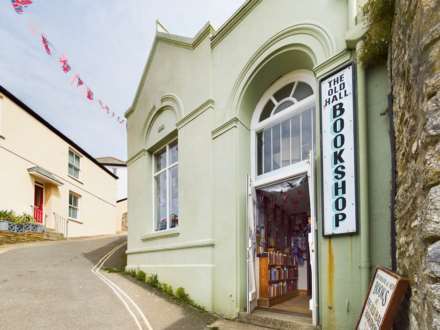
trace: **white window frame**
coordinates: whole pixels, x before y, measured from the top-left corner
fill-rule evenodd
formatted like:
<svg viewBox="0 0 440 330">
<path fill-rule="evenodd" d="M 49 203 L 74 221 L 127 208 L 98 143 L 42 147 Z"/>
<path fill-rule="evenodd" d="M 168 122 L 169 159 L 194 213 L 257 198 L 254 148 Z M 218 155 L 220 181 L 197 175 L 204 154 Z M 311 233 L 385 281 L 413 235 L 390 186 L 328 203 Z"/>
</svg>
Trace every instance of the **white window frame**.
<svg viewBox="0 0 440 330">
<path fill-rule="evenodd" d="M 267 128 L 277 125 L 285 120 L 297 115 L 311 107 L 317 108 L 317 99 L 316 95 L 317 89 L 316 80 L 312 72 L 307 70 L 297 70 L 285 75 L 275 82 L 263 95 L 258 102 L 251 121 L 251 177 L 255 186 L 259 186 L 267 184 L 276 180 L 281 180 L 288 177 L 297 175 L 301 173 L 307 172 L 308 166 L 308 159 L 302 160 L 298 162 L 258 175 L 257 138 L 257 133 Z M 261 114 L 268 100 L 272 98 L 273 94 L 286 85 L 297 81 L 302 81 L 308 84 L 313 89 L 313 95 L 309 96 L 295 104 L 279 112 L 260 122 Z M 314 135 L 315 129 L 312 121 L 312 149 L 314 149 Z M 280 162 L 282 162 L 282 147 L 280 150 Z M 311 117 L 314 118 L 314 112 Z M 302 124 L 299 128 L 302 129 Z"/>
<path fill-rule="evenodd" d="M 71 219 L 77 221 L 80 219 L 80 200 L 81 196 L 78 194 L 72 191 L 69 191 L 68 208 L 68 219 Z M 71 217 L 70 214 L 70 208 L 75 208 L 77 212 L 77 217 L 75 218 Z M 77 200 L 77 206 L 70 204 L 70 197 L 71 195 L 75 197 Z"/>
<path fill-rule="evenodd" d="M 169 170 L 179 165 L 179 156 L 177 157 L 177 161 L 169 165 L 169 146 L 177 141 L 177 144 L 179 147 L 178 138 L 175 138 L 167 143 L 166 145 L 160 148 L 152 154 L 152 188 L 153 194 L 152 198 L 153 219 L 153 232 L 163 232 L 172 230 L 176 230 L 180 223 L 180 215 L 179 217 L 177 226 L 172 228 L 170 226 L 170 206 L 171 190 L 169 186 Z M 156 204 L 156 177 L 163 173 L 164 171 L 166 175 L 167 198 L 166 196 L 166 210 L 167 224 L 166 229 L 161 230 L 156 228 L 156 211 L 158 206 Z M 162 169 L 156 172 L 156 155 L 162 151 L 165 150 L 166 166 Z M 177 150 L 178 154 L 179 154 L 179 149 Z M 178 184 L 178 190 L 179 188 L 179 182 Z"/>
<path fill-rule="evenodd" d="M 81 167 L 81 154 L 70 148 L 69 147 L 68 156 L 68 176 L 78 180 L 80 179 Z M 75 165 L 70 163 L 70 153 L 71 153 L 75 156 L 73 157 L 78 157 L 78 166 Z M 70 165 L 71 165 L 76 169 L 78 170 L 78 176 L 72 175 L 70 172 Z"/>
</svg>

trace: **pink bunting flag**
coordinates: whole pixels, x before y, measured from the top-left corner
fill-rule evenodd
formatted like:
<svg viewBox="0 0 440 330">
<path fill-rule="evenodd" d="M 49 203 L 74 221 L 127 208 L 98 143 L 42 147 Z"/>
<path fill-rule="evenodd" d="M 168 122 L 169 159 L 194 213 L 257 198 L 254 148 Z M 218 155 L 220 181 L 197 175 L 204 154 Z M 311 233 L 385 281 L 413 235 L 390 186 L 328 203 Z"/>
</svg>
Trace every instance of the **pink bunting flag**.
<svg viewBox="0 0 440 330">
<path fill-rule="evenodd" d="M 72 82 L 76 84 L 76 87 L 79 87 L 83 85 L 84 83 L 83 81 L 78 74 L 75 74 L 72 80 Z"/>
<path fill-rule="evenodd" d="M 64 73 L 68 73 L 71 69 L 70 64 L 69 66 L 68 61 L 64 54 L 63 56 L 61 56 L 60 60 L 59 60 L 62 65 L 62 69 Z"/>
<path fill-rule="evenodd" d="M 49 42 L 46 36 L 45 35 L 41 35 L 41 38 L 43 46 L 45 50 L 48 55 L 51 55 L 51 50 L 49 46 Z"/>
<path fill-rule="evenodd" d="M 17 14 L 22 14 L 24 11 L 24 7 L 25 9 L 28 5 L 32 4 L 32 1 L 30 0 L 11 0 L 11 5 L 12 3 L 13 8 Z"/>
<path fill-rule="evenodd" d="M 92 100 L 94 99 L 94 95 L 91 89 L 89 88 L 87 88 L 87 90 L 86 95 L 87 99 Z"/>
</svg>

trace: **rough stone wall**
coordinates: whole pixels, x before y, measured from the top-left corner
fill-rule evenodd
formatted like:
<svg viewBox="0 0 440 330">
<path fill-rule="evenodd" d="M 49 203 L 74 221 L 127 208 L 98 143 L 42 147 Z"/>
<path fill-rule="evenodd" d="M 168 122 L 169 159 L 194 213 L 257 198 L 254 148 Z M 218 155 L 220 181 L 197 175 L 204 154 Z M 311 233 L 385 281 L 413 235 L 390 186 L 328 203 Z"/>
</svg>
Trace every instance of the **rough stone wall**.
<svg viewBox="0 0 440 330">
<path fill-rule="evenodd" d="M 397 329 L 440 329 L 440 0 L 396 0 L 396 10 L 393 27 L 393 35 L 390 56 L 390 74 L 393 98 L 393 109 L 396 150 L 396 172 L 397 188 L 395 204 L 396 228 L 396 245 L 397 271 L 410 279 L 411 289 L 400 313 Z"/>
</svg>

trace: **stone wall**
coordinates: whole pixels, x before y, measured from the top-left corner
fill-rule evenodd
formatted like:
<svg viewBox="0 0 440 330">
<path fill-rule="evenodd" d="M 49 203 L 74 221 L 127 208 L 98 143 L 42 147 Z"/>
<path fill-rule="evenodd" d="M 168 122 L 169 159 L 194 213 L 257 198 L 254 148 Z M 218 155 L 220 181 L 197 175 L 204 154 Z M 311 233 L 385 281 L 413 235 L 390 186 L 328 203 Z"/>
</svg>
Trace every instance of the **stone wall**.
<svg viewBox="0 0 440 330">
<path fill-rule="evenodd" d="M 393 109 L 396 150 L 396 167 L 397 189 L 395 204 L 397 272 L 411 279 L 411 291 L 403 305 L 399 319 L 397 329 L 440 329 L 440 0 L 397 0 L 390 56 L 390 74 L 393 98 Z"/>
</svg>

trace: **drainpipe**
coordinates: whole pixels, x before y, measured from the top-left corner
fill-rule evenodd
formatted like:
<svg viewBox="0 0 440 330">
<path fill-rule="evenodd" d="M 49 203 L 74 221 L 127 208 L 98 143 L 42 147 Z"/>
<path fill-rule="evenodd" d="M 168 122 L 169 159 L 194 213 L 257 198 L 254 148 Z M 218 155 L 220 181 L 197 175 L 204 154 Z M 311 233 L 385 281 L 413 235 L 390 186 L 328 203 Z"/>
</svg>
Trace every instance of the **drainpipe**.
<svg viewBox="0 0 440 330">
<path fill-rule="evenodd" d="M 356 45 L 356 55 L 357 63 L 356 67 L 357 87 L 357 98 L 358 152 L 358 177 L 359 195 L 358 202 L 360 222 L 360 233 L 361 255 L 360 264 L 361 286 L 361 294 L 363 298 L 367 295 L 370 278 L 370 239 L 369 216 L 368 179 L 368 146 L 366 96 L 366 86 L 365 69 L 359 59 L 360 52 L 363 46 L 363 41 L 359 41 Z"/>
</svg>

